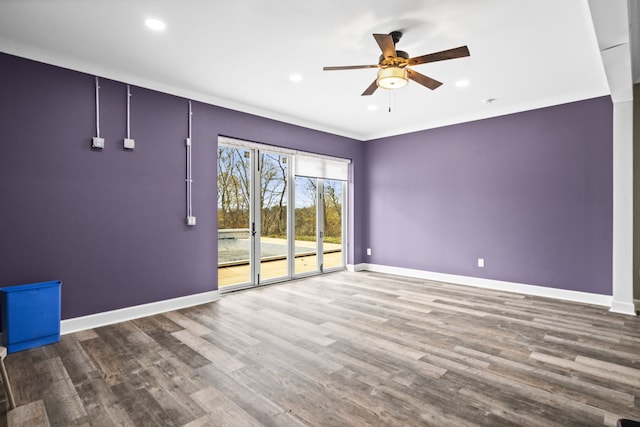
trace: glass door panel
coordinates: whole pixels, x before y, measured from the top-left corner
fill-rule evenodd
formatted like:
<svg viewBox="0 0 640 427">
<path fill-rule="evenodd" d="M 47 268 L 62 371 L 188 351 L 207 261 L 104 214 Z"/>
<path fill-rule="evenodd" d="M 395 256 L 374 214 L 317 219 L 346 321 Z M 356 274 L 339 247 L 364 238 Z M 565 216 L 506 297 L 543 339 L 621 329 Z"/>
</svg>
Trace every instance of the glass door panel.
<svg viewBox="0 0 640 427">
<path fill-rule="evenodd" d="M 287 162 L 287 156 L 278 154 L 260 151 L 258 156 L 260 176 L 260 195 L 260 243 L 259 247 L 260 257 L 260 281 L 288 276 L 288 265 L 287 216 L 287 179 L 288 175 Z"/>
<path fill-rule="evenodd" d="M 323 182 L 323 245 L 323 270 L 340 267 L 344 267 L 343 246 L 343 193 L 343 181 L 325 179 Z"/>
<path fill-rule="evenodd" d="M 276 149 L 253 147 L 251 143 L 224 143 L 219 143 L 217 152 L 218 276 L 219 289 L 224 292 L 321 272 L 345 267 L 346 227 L 345 215 L 346 181 L 342 181 L 328 161 L 280 152 Z M 337 179 L 322 178 L 328 174 Z"/>
<path fill-rule="evenodd" d="M 250 151 L 240 148 L 219 146 L 217 155 L 218 169 L 218 198 L 217 202 L 218 218 L 218 283 L 220 287 L 251 283 L 251 277 L 250 260 L 252 255 L 250 226 L 251 192 L 251 160 Z"/>
<path fill-rule="evenodd" d="M 306 273 L 315 272 L 319 271 L 318 253 L 317 248 L 318 243 L 317 236 L 317 196 L 318 180 L 314 178 L 295 176 L 295 211 L 294 218 L 295 240 L 294 244 L 295 248 L 295 261 L 294 272 L 296 275 Z"/>
</svg>

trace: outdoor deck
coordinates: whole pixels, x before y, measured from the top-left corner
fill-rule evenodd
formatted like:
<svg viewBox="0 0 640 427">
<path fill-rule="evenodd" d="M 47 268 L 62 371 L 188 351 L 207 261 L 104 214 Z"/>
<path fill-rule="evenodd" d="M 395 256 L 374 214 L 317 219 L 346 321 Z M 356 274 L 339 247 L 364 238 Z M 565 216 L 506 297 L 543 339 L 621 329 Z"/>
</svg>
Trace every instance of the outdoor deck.
<svg viewBox="0 0 640 427">
<path fill-rule="evenodd" d="M 231 265 L 218 266 L 218 284 L 220 288 L 250 281 L 249 280 L 250 268 L 248 261 Z M 285 255 L 280 257 L 270 257 L 268 261 L 261 261 L 261 276 L 265 278 L 274 278 L 286 275 L 287 268 Z M 324 263 L 325 269 L 340 266 L 342 263 L 342 256 L 341 245 L 336 244 L 324 243 Z M 311 272 L 316 269 L 316 253 L 308 255 L 298 254 L 295 258 L 295 274 Z M 296 241 L 294 246 L 299 247 L 307 246 L 311 250 L 316 247 L 314 242 Z M 285 247 L 284 239 L 262 239 L 272 244 L 278 241 Z"/>
</svg>

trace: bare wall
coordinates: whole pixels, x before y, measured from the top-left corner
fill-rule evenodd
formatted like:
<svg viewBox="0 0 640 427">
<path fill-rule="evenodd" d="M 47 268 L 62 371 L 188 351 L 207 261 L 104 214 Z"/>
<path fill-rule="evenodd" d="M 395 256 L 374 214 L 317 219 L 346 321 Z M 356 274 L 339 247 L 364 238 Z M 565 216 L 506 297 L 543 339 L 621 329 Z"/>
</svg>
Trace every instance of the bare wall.
<svg viewBox="0 0 640 427">
<path fill-rule="evenodd" d="M 499 280 L 608 295 L 612 293 L 612 105 L 609 96 L 367 142 L 366 155 L 367 173 L 366 177 L 368 221 L 366 246 L 372 248 L 372 255 L 365 258 L 371 263 L 442 273 Z M 484 269 L 477 266 L 478 257 L 486 260 Z"/>
<path fill-rule="evenodd" d="M 193 199 L 197 226 L 185 226 L 185 140 L 188 130 L 188 100 L 138 87 L 132 87 L 131 110 L 131 131 L 137 147 L 132 151 L 123 150 L 123 139 L 126 135 L 126 87 L 124 83 L 100 79 L 100 132 L 107 142 L 103 151 L 90 148 L 91 138 L 96 135 L 94 77 L 89 75 L 0 53 L 0 208 L 0 286 L 49 280 L 62 280 L 62 315 L 64 319 L 204 292 L 217 289 L 217 239 L 216 146 L 218 134 L 353 159 L 350 208 L 351 227 L 349 262 L 361 262 L 362 226 L 353 219 L 359 212 L 363 146 L 362 142 L 200 103 L 193 103 Z"/>
</svg>

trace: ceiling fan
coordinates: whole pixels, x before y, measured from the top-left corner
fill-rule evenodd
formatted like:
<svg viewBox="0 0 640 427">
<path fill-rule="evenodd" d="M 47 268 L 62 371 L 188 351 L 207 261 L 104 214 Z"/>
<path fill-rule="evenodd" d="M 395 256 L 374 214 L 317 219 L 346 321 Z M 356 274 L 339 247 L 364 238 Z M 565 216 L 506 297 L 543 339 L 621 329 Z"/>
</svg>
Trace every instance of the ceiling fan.
<svg viewBox="0 0 640 427">
<path fill-rule="evenodd" d="M 323 67 L 324 71 L 372 68 L 379 68 L 377 77 L 361 95 L 365 96 L 372 95 L 379 86 L 385 89 L 398 89 L 407 85 L 408 79 L 412 80 L 432 90 L 443 84 L 438 81 L 413 70 L 409 66 L 469 56 L 468 46 L 464 46 L 411 58 L 407 52 L 396 50 L 395 46 L 403 34 L 399 31 L 394 31 L 388 34 L 372 34 L 382 51 L 377 65 L 364 65 L 342 66 Z"/>
</svg>

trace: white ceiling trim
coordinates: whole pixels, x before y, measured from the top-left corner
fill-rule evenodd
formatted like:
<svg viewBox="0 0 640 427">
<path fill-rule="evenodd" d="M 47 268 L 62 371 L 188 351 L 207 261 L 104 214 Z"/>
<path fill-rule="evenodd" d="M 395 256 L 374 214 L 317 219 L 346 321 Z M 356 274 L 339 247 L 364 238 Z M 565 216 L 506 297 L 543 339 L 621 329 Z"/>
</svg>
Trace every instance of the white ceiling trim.
<svg viewBox="0 0 640 427">
<path fill-rule="evenodd" d="M 351 133 L 322 124 L 307 121 L 294 117 L 225 99 L 204 94 L 145 78 L 132 74 L 124 73 L 120 70 L 108 68 L 40 48 L 0 38 L 0 51 L 9 54 L 75 71 L 132 85 L 176 96 L 262 117 L 286 123 L 363 141 L 364 135 Z"/>
<path fill-rule="evenodd" d="M 266 4 L 261 0 L 239 0 L 235 2 L 215 2 L 159 0 L 109 3 L 37 0 L 0 2 L 0 51 L 93 75 L 291 124 L 363 141 L 610 95 L 614 86 L 608 62 L 620 63 L 617 50 L 601 55 L 600 49 L 626 43 L 629 51 L 628 7 L 637 11 L 636 0 L 494 0 L 449 2 L 445 0 L 400 0 L 389 3 L 382 0 L 329 0 L 315 4 L 289 0 Z M 370 34 L 402 29 L 405 33 L 398 48 L 418 55 L 467 44 L 472 57 L 421 65 L 415 70 L 442 81 L 445 85 L 433 92 L 414 83 L 388 97 L 383 89 L 366 98 L 359 94 L 375 78 L 375 69 L 323 73 L 322 66 L 373 63 L 381 52 Z M 150 34 L 141 24 L 146 15 L 157 15 L 167 21 L 167 32 Z M 293 72 L 304 76 L 301 83 L 290 83 L 286 77 Z M 456 81 L 469 79 L 468 87 L 456 88 Z M 389 114 L 387 109 L 397 94 L 397 107 Z M 95 31 L 95 28 L 118 28 L 118 31 Z M 484 105 L 482 100 L 497 98 L 495 103 Z M 631 25 L 631 33 L 637 35 L 637 25 Z"/>
<path fill-rule="evenodd" d="M 577 92 L 571 96 L 562 93 L 556 97 L 543 99 L 537 99 L 513 106 L 500 106 L 499 103 L 487 104 L 484 110 L 472 114 L 452 116 L 440 121 L 430 121 L 429 126 L 425 127 L 422 123 L 377 133 L 353 133 L 319 123 L 312 122 L 239 103 L 226 99 L 215 97 L 173 86 L 101 66 L 35 47 L 0 38 L 0 51 L 10 54 L 40 62 L 148 89 L 253 115 L 353 139 L 361 142 L 441 127 L 506 115 L 608 95 L 607 91 Z"/>
</svg>

